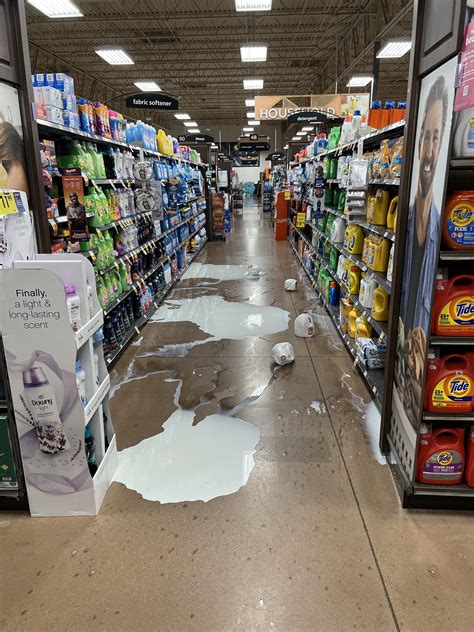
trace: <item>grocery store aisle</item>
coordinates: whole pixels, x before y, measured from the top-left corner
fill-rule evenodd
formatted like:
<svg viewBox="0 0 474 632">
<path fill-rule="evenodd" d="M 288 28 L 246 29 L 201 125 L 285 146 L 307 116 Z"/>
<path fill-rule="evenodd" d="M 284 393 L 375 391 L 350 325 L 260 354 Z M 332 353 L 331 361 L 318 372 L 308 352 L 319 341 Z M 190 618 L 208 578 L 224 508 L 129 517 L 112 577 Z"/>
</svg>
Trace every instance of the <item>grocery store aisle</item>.
<svg viewBox="0 0 474 632">
<path fill-rule="evenodd" d="M 86 630 L 93 626 L 106 630 L 201 631 L 261 630 L 342 632 L 348 630 L 424 630 L 428 619 L 449 620 L 452 631 L 470 628 L 471 566 L 472 523 L 466 514 L 401 510 L 388 467 L 384 465 L 369 432 L 377 417 L 367 392 L 322 306 L 313 308 L 319 314 L 316 337 L 306 340 L 294 337 L 292 320 L 315 300 L 287 243 L 273 241 L 271 227 L 256 207 L 246 205 L 229 241 L 209 243 L 198 259 L 197 276 L 185 275 L 161 311 L 114 368 L 112 410 L 119 450 L 147 445 L 146 438 L 155 441 L 173 414 L 192 415 L 192 429 L 200 429 L 216 414 L 229 423 L 249 422 L 258 434 L 253 471 L 248 457 L 237 484 L 229 474 L 231 463 L 221 459 L 221 435 L 208 435 L 208 443 L 184 439 L 192 465 L 188 472 L 174 471 L 166 492 L 178 498 L 190 491 L 185 482 L 193 480 L 195 494 L 227 494 L 229 481 L 240 490 L 205 501 L 164 503 L 143 499 L 134 489 L 144 485 L 135 474 L 147 468 L 152 492 L 163 461 L 160 445 L 153 455 L 137 452 L 135 460 L 121 461 L 123 483 L 113 483 L 97 518 L 31 519 L 23 515 L 2 515 L 0 523 L 0 567 L 5 571 L 0 600 L 1 630 Z M 270 351 L 277 341 L 292 342 L 296 355 L 295 364 L 273 370 Z M 282 286 L 286 277 L 300 278 L 298 293 L 285 293 Z M 248 265 L 259 265 L 267 274 L 253 278 L 244 274 Z M 240 328 L 248 326 L 253 334 L 242 338 Z M 205 471 L 211 471 L 213 479 L 205 481 Z"/>
</svg>

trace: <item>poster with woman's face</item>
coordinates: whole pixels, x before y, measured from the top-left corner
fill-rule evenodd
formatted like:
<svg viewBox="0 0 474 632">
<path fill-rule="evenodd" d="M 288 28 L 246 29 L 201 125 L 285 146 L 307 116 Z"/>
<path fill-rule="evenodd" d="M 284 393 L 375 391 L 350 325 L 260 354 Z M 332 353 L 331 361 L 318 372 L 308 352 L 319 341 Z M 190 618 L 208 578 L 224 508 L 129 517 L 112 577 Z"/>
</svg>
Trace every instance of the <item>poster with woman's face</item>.
<svg viewBox="0 0 474 632">
<path fill-rule="evenodd" d="M 15 189 L 29 193 L 28 182 L 26 174 L 21 115 L 18 90 L 0 81 L 0 189 Z"/>
<path fill-rule="evenodd" d="M 434 281 L 438 263 L 439 238 L 443 205 L 452 117 L 457 59 L 453 58 L 422 80 L 420 92 L 411 183 L 402 278 L 402 287 L 395 368 L 395 391 L 413 428 L 417 428 L 422 401 L 421 400 L 427 341 L 429 335 Z"/>
</svg>

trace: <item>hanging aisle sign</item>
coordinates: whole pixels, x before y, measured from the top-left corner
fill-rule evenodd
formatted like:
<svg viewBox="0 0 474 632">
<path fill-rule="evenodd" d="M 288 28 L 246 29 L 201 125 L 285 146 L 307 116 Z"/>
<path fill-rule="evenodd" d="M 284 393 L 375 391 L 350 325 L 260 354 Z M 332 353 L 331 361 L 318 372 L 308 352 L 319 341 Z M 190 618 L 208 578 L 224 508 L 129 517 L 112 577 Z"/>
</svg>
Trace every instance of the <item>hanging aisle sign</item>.
<svg viewBox="0 0 474 632">
<path fill-rule="evenodd" d="M 162 110 L 179 110 L 179 102 L 175 98 L 160 92 L 142 92 L 140 93 L 131 95 L 126 98 L 126 107 L 131 108 L 159 109 Z"/>
<path fill-rule="evenodd" d="M 353 114 L 354 110 L 360 110 L 362 114 L 367 114 L 370 102 L 370 93 L 342 94 L 301 95 L 289 96 L 255 96 L 255 119 L 260 120 L 276 121 L 287 119 L 293 115 L 305 112 L 311 113 L 320 112 L 327 116 L 333 115 L 340 117 Z"/>
<path fill-rule="evenodd" d="M 178 142 L 183 143 L 187 142 L 189 143 L 193 142 L 200 143 L 214 143 L 214 137 L 210 135 L 202 134 L 191 134 L 189 135 L 182 135 L 178 136 Z"/>
<path fill-rule="evenodd" d="M 334 114 L 321 111 L 310 110 L 310 111 L 297 112 L 288 116 L 287 121 L 289 125 L 291 124 L 310 123 L 308 124 L 324 123 L 328 123 L 326 122 L 341 124 L 343 123 L 343 119 L 340 117 Z"/>
</svg>

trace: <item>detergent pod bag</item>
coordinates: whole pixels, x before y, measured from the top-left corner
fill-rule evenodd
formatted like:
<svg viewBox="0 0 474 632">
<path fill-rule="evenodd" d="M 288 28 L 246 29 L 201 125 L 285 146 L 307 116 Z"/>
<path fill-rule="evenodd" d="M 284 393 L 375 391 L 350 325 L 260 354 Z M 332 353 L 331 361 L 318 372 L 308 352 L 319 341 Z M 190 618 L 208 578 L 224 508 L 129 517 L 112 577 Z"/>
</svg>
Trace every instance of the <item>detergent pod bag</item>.
<svg viewBox="0 0 474 632">
<path fill-rule="evenodd" d="M 295 279 L 289 278 L 291 279 L 286 279 L 284 285 L 284 289 L 287 291 L 296 291 L 297 287 L 297 280 Z"/>
<path fill-rule="evenodd" d="M 296 336 L 301 337 L 310 337 L 314 336 L 314 325 L 313 320 L 310 314 L 306 312 L 304 312 L 295 319 L 294 326 L 294 332 Z"/>
<path fill-rule="evenodd" d="M 283 342 L 275 345 L 272 350 L 272 356 L 274 360 L 277 364 L 282 366 L 294 362 L 295 356 L 294 349 L 292 345 L 287 342 Z"/>
</svg>

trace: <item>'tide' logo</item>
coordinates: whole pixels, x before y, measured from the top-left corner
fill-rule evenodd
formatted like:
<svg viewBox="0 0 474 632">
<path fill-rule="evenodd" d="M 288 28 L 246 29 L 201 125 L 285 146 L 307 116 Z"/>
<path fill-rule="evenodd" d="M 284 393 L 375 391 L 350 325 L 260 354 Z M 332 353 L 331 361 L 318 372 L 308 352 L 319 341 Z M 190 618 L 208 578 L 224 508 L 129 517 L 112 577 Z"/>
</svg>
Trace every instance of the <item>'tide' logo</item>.
<svg viewBox="0 0 474 632">
<path fill-rule="evenodd" d="M 452 216 L 452 220 L 454 224 L 458 227 L 465 226 L 471 223 L 473 216 L 473 210 L 469 207 L 459 207 L 454 209 L 453 208 Z"/>
<path fill-rule="evenodd" d="M 466 320 L 470 319 L 470 316 L 474 315 L 474 302 L 471 300 L 464 300 L 464 302 L 459 302 L 455 304 L 455 310 L 457 318 L 466 319 Z"/>
<path fill-rule="evenodd" d="M 452 454 L 448 451 L 442 451 L 444 452 L 439 452 L 437 455 L 437 461 L 439 465 L 446 466 L 450 465 L 453 459 L 453 458 Z"/>
<path fill-rule="evenodd" d="M 449 393 L 452 394 L 466 393 L 470 390 L 470 385 L 469 381 L 464 378 L 452 378 L 449 383 Z"/>
</svg>

